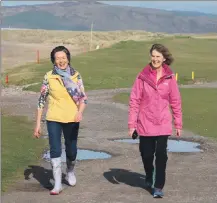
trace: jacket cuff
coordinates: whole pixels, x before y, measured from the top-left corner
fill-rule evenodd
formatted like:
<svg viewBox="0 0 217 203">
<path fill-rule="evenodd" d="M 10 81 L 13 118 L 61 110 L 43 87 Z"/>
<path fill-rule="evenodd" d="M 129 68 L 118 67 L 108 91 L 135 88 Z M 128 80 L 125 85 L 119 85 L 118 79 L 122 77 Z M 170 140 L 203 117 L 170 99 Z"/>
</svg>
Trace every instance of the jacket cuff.
<svg viewBox="0 0 217 203">
<path fill-rule="evenodd" d="M 180 129 L 181 130 L 182 129 L 182 125 L 177 125 L 179 124 L 175 125 L 175 129 Z"/>
</svg>

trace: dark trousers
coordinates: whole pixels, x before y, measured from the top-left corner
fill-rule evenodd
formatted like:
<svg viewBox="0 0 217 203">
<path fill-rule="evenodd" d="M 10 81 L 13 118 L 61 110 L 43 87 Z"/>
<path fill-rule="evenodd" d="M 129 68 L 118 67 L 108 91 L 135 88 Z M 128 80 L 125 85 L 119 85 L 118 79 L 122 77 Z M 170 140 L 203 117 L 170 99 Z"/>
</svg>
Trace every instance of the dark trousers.
<svg viewBox="0 0 217 203">
<path fill-rule="evenodd" d="M 155 182 L 154 187 L 157 188 L 163 189 L 164 185 L 165 185 L 166 173 L 166 166 L 168 158 L 167 153 L 167 145 L 168 137 L 170 136 L 154 136 L 150 137 L 144 136 L 140 136 L 140 142 L 139 147 L 144 167 L 146 175 L 146 180 L 152 183 L 153 183 L 153 179 L 154 165 L 153 167 L 154 155 L 155 155 Z"/>
<path fill-rule="evenodd" d="M 62 131 L 64 136 L 65 142 L 65 146 L 66 158 L 70 160 L 70 161 L 74 161 L 76 159 L 77 155 L 77 141 L 79 129 L 79 123 L 72 122 L 70 123 L 63 123 L 51 121 L 47 121 L 47 128 L 49 137 L 50 153 L 50 157 L 52 158 L 56 158 L 61 157 L 62 150 L 61 145 L 61 139 Z"/>
</svg>

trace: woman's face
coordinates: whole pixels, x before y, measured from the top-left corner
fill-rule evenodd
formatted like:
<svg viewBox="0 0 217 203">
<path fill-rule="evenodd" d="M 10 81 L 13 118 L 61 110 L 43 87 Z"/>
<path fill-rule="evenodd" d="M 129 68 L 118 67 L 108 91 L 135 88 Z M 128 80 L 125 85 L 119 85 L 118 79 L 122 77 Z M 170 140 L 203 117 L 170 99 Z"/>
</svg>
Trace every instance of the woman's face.
<svg viewBox="0 0 217 203">
<path fill-rule="evenodd" d="M 66 53 L 62 51 L 58 51 L 60 52 L 56 52 L 55 55 L 55 64 L 58 68 L 62 69 L 66 69 L 68 65 L 69 61 L 68 61 Z"/>
<path fill-rule="evenodd" d="M 165 59 L 161 53 L 155 50 L 153 50 L 151 54 L 151 62 L 152 66 L 156 69 L 160 68 L 165 60 Z"/>
</svg>

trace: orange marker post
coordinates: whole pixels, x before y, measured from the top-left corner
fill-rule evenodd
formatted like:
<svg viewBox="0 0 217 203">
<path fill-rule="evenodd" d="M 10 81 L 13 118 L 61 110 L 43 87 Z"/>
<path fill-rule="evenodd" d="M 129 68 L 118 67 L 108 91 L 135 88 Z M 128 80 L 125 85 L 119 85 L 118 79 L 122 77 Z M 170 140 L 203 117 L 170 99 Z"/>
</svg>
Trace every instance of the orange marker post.
<svg viewBox="0 0 217 203">
<path fill-rule="evenodd" d="M 8 73 L 5 78 L 5 83 L 8 84 L 9 82 L 9 80 Z"/>
</svg>

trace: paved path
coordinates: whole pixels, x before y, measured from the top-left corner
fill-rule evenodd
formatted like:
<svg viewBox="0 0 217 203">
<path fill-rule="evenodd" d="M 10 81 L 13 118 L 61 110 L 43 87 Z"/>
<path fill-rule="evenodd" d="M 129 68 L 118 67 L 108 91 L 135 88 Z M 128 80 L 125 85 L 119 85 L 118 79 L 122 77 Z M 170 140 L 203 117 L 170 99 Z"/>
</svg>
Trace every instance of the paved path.
<svg viewBox="0 0 217 203">
<path fill-rule="evenodd" d="M 58 196 L 49 196 L 49 190 L 42 186 L 47 185 L 52 176 L 50 164 L 42 160 L 40 165 L 28 166 L 24 169 L 26 176 L 21 180 L 9 191 L 2 196 L 2 202 L 7 203 L 44 203 L 51 202 L 58 203 L 62 202 L 67 203 L 142 203 L 146 202 L 149 203 L 155 202 L 168 203 L 213 203 L 217 202 L 217 169 L 216 165 L 217 161 L 217 143 L 208 139 L 197 136 L 190 132 L 185 131 L 183 137 L 185 139 L 200 141 L 204 150 L 204 153 L 169 153 L 168 167 L 167 172 L 167 180 L 165 188 L 165 195 L 164 199 L 160 200 L 153 199 L 149 192 L 143 188 L 144 178 L 144 172 L 137 144 L 131 144 L 114 142 L 109 139 L 116 138 L 127 138 L 127 109 L 126 105 L 111 103 L 112 96 L 118 92 L 129 91 L 129 89 L 120 89 L 118 90 L 101 90 L 89 92 L 89 104 L 85 112 L 84 119 L 81 126 L 80 137 L 78 142 L 79 148 L 84 148 L 105 151 L 114 155 L 111 159 L 104 160 L 84 161 L 77 162 L 76 173 L 78 181 L 76 187 L 70 187 L 66 186 L 62 194 Z M 8 89 L 3 92 L 3 97 L 2 107 L 5 112 L 12 115 L 25 115 L 34 120 L 35 108 L 38 94 L 23 92 L 18 89 L 15 93 L 13 90 Z"/>
</svg>

